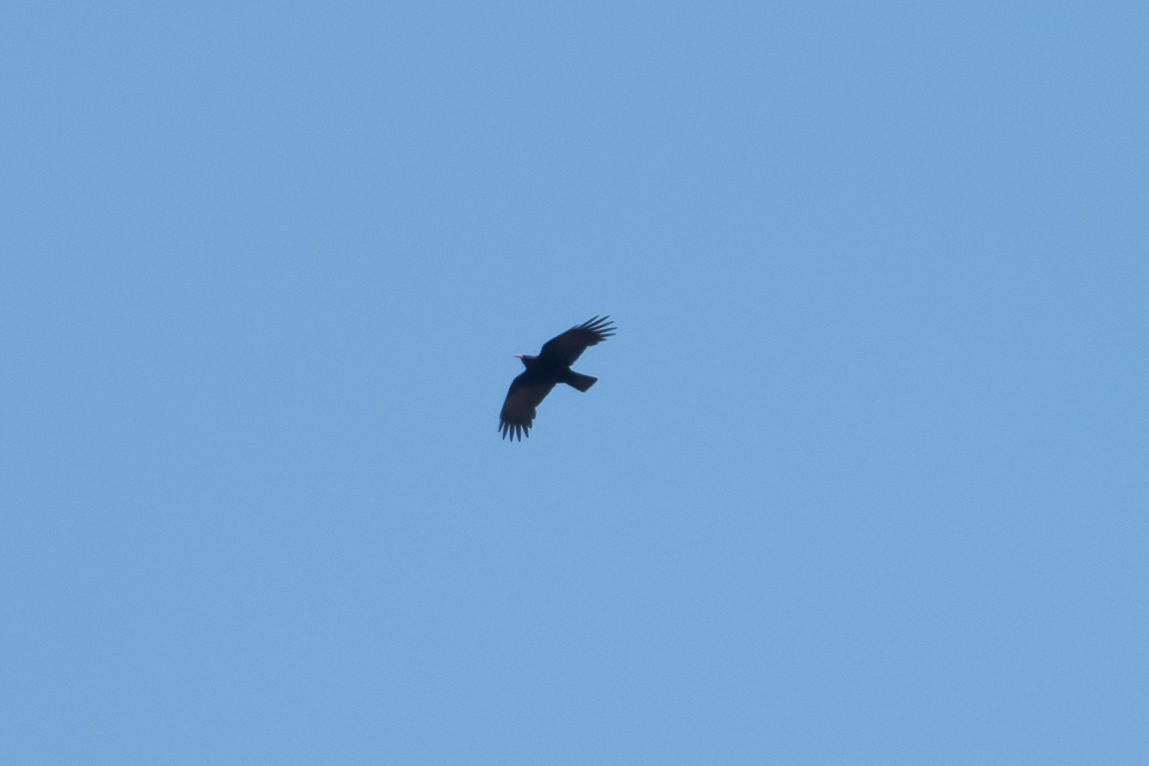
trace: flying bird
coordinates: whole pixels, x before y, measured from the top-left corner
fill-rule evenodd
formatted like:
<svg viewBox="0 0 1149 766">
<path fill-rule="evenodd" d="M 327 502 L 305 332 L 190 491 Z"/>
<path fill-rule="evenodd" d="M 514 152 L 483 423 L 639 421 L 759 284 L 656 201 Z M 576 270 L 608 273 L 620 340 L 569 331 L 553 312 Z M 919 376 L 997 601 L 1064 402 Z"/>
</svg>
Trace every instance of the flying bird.
<svg viewBox="0 0 1149 766">
<path fill-rule="evenodd" d="M 521 441 L 523 436 L 528 436 L 539 405 L 556 384 L 565 383 L 584 393 L 599 379 L 572 371 L 571 366 L 588 347 L 593 346 L 615 334 L 615 329 L 608 316 L 596 317 L 566 331 L 546 342 L 538 355 L 515 355 L 527 367 L 511 384 L 501 411 L 499 428 L 503 437 Z"/>
</svg>

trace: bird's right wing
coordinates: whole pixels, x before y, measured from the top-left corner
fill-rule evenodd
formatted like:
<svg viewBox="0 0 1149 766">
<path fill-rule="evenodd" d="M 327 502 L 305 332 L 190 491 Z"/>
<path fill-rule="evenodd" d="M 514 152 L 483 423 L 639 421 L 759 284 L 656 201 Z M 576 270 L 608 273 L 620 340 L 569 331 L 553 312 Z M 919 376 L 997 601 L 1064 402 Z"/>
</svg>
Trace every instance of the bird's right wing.
<svg viewBox="0 0 1149 766">
<path fill-rule="evenodd" d="M 589 347 L 595 345 L 613 335 L 615 329 L 608 316 L 596 317 L 559 335 L 544 344 L 539 355 L 541 359 L 569 366 Z"/>
<path fill-rule="evenodd" d="M 539 405 L 555 385 L 554 381 L 541 381 L 531 380 L 526 372 L 513 379 L 501 412 L 499 429 L 504 437 L 521 440 L 524 435 L 528 436 Z"/>
</svg>

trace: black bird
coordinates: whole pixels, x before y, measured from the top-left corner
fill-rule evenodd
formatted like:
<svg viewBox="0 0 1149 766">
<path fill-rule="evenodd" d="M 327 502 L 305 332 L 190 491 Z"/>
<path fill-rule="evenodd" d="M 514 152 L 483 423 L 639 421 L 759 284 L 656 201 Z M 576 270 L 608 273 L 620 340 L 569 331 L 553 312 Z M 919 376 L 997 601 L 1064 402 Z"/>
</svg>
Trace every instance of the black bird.
<svg viewBox="0 0 1149 766">
<path fill-rule="evenodd" d="M 501 411 L 499 429 L 504 437 L 521 440 L 524 435 L 528 436 L 538 406 L 556 384 L 565 383 L 584 393 L 599 379 L 572 371 L 570 367 L 586 349 L 613 335 L 615 329 L 608 316 L 596 317 L 559 335 L 544 344 L 538 356 L 516 355 L 527 369 L 513 380 Z"/>
</svg>

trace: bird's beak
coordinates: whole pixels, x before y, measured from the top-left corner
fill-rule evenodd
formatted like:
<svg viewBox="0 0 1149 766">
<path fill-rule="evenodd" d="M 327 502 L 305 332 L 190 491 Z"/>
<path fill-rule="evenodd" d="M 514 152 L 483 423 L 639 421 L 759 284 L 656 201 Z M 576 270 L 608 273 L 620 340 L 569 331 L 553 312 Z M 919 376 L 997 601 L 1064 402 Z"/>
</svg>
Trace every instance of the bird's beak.
<svg viewBox="0 0 1149 766">
<path fill-rule="evenodd" d="M 522 360 L 523 356 L 524 355 L 514 355 L 514 359 L 515 358 Z"/>
</svg>

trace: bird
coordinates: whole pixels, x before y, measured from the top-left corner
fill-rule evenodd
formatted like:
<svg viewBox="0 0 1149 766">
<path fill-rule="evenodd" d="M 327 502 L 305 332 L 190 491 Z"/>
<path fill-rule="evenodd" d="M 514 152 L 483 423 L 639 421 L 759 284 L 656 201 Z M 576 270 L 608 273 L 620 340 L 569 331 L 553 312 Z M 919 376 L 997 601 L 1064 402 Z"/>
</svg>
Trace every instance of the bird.
<svg viewBox="0 0 1149 766">
<path fill-rule="evenodd" d="M 572 371 L 571 366 L 588 347 L 596 345 L 615 334 L 615 328 L 608 315 L 601 317 L 597 316 L 558 335 L 545 343 L 538 355 L 515 355 L 527 368 L 512 381 L 500 414 L 499 430 L 505 439 L 522 441 L 523 436 L 528 436 L 537 412 L 537 407 L 557 383 L 565 383 L 582 392 L 586 392 L 599 378 Z"/>
</svg>

